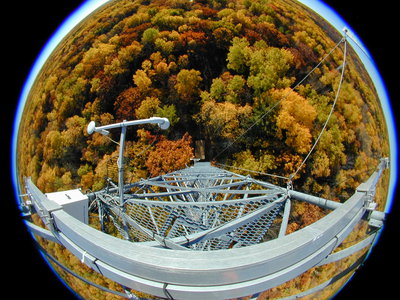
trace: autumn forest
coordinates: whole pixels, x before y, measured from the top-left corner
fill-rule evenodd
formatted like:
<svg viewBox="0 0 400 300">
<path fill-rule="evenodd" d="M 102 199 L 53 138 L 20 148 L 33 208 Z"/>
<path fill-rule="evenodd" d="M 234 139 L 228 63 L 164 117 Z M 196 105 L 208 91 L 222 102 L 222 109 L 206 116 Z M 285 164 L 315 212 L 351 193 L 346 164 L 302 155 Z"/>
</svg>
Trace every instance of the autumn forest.
<svg viewBox="0 0 400 300">
<path fill-rule="evenodd" d="M 89 136 L 85 128 L 92 119 L 99 126 L 121 121 L 153 117 L 168 117 L 172 125 L 167 131 L 148 125 L 128 129 L 125 153 L 127 160 L 126 176 L 133 181 L 162 174 L 185 167 L 195 155 L 196 141 L 203 141 L 205 160 L 229 166 L 231 171 L 282 184 L 286 183 L 260 174 L 269 173 L 287 177 L 294 173 L 310 150 L 327 118 L 335 97 L 343 61 L 343 47 L 338 47 L 303 83 L 297 84 L 341 41 L 342 35 L 317 14 L 293 0 L 115 0 L 107 3 L 83 21 L 66 37 L 49 58 L 31 90 L 19 130 L 18 169 L 20 180 L 28 175 L 44 193 L 80 187 L 84 190 L 99 190 L 105 186 L 107 177 L 112 177 L 110 163 L 115 163 L 118 151 L 119 130 L 113 131 L 109 137 L 96 133 Z M 335 110 L 315 150 L 293 180 L 296 189 L 338 201 L 346 200 L 358 185 L 372 173 L 381 158 L 389 155 L 388 137 L 383 113 L 372 82 L 355 52 L 349 48 L 343 85 Z M 308 224 L 320 212 L 298 206 L 298 227 Z M 385 194 L 377 192 L 379 208 L 384 206 Z"/>
</svg>

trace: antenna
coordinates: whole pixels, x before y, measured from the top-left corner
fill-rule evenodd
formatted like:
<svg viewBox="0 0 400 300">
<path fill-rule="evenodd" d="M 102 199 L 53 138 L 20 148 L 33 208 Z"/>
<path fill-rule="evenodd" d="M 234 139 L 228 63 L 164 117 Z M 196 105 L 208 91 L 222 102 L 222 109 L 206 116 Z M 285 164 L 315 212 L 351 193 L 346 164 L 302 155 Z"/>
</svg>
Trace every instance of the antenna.
<svg viewBox="0 0 400 300">
<path fill-rule="evenodd" d="M 120 205 L 122 206 L 124 202 L 124 190 L 123 188 L 124 184 L 123 180 L 124 176 L 123 157 L 125 143 L 126 133 L 126 128 L 130 126 L 140 125 L 147 124 L 157 124 L 162 130 L 166 130 L 170 127 L 170 123 L 167 118 L 151 117 L 152 118 L 137 120 L 129 121 L 125 121 L 118 123 L 97 127 L 94 121 L 92 121 L 88 124 L 87 131 L 89 135 L 93 134 L 95 132 L 105 135 L 109 134 L 108 130 L 116 128 L 121 128 L 119 157 L 118 160 L 118 185 L 119 191 Z"/>
<path fill-rule="evenodd" d="M 88 134 L 90 135 L 96 132 L 100 133 L 104 135 L 108 135 L 109 133 L 108 129 L 121 128 L 137 125 L 150 124 L 158 124 L 158 125 L 161 129 L 165 130 L 169 128 L 170 124 L 169 120 L 166 118 L 154 117 L 150 117 L 152 118 L 138 120 L 128 121 L 124 120 L 123 122 L 113 124 L 97 127 L 96 126 L 95 121 L 91 121 L 88 125 L 87 130 Z"/>
</svg>

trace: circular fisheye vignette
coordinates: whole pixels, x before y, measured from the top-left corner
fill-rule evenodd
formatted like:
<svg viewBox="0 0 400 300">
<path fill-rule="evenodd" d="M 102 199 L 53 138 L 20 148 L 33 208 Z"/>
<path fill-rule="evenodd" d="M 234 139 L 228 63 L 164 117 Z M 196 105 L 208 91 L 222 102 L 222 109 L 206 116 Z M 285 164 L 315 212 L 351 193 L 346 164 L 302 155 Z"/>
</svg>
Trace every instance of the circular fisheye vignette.
<svg viewBox="0 0 400 300">
<path fill-rule="evenodd" d="M 297 0 L 312 9 L 324 18 L 339 31 L 347 30 L 349 36 L 348 41 L 363 63 L 365 68 L 372 79 L 381 103 L 389 133 L 390 153 L 390 182 L 387 201 L 385 209 L 385 213 L 390 213 L 394 199 L 398 173 L 397 165 L 398 155 L 397 133 L 394 116 L 393 109 L 391 105 L 389 95 L 383 79 L 379 72 L 374 60 L 369 51 L 357 34 L 345 20 L 327 3 L 323 1 L 305 0 Z"/>
<path fill-rule="evenodd" d="M 397 179 L 397 173 L 396 164 L 397 155 L 396 132 L 394 124 L 393 112 L 390 106 L 389 98 L 381 76 L 380 76 L 374 63 L 370 57 L 365 47 L 356 35 L 340 16 L 331 9 L 328 5 L 321 2 L 315 3 L 313 1 L 301 0 L 299 1 L 316 11 L 321 15 L 339 30 L 345 27 L 349 28 L 349 32 L 355 37 L 353 47 L 361 58 L 365 66 L 373 80 L 378 92 L 381 101 L 389 131 L 389 135 L 391 155 L 391 177 L 388 200 L 385 211 L 389 212 L 392 204 L 394 192 L 394 186 Z M 16 148 L 18 127 L 21 116 L 26 100 L 28 94 L 33 82 L 47 58 L 64 36 L 78 24 L 83 19 L 96 9 L 109 1 L 98 1 L 94 3 L 87 1 L 79 8 L 63 23 L 43 49 L 29 75 L 20 98 L 18 108 L 15 119 L 14 126 L 12 161 L 13 165 L 12 169 L 14 186 L 17 195 L 20 194 L 17 176 L 16 165 Z M 356 50 L 359 48 L 360 52 Z"/>
<path fill-rule="evenodd" d="M 16 200 L 19 205 L 21 199 L 18 197 L 21 193 L 17 172 L 17 153 L 18 131 L 24 108 L 26 104 L 29 93 L 37 77 L 48 58 L 64 37 L 82 21 L 97 9 L 111 0 L 98 0 L 96 1 L 85 1 L 65 20 L 64 20 L 45 45 L 39 54 L 33 65 L 23 86 L 18 102 L 17 108 L 15 114 L 13 126 L 12 145 L 11 158 L 12 162 L 11 167 L 12 178 L 14 191 L 17 198 Z"/>
<path fill-rule="evenodd" d="M 96 1 L 85 1 L 68 16 L 61 24 L 44 46 L 35 61 L 26 79 L 20 94 L 17 107 L 14 118 L 11 148 L 11 172 L 13 188 L 17 204 L 21 208 L 21 198 L 19 197 L 22 193 L 17 173 L 17 153 L 18 131 L 24 109 L 29 93 L 36 78 L 49 56 L 66 35 L 80 22 L 104 4 L 110 1 L 108 0 L 98 0 Z M 51 264 L 49 259 L 40 251 L 39 252 L 45 262 L 55 275 L 58 280 L 75 296 L 79 298 L 77 292 L 69 286 Z"/>
<path fill-rule="evenodd" d="M 361 40 L 346 21 L 332 8 L 326 3 L 322 1 L 306 0 L 297 0 L 317 12 L 338 30 L 347 29 L 349 33 L 353 38 L 349 41 L 361 59 L 368 72 L 373 80 L 379 96 L 385 116 L 389 132 L 390 149 L 391 155 L 390 159 L 391 163 L 389 192 L 385 210 L 386 213 L 390 212 L 392 206 L 397 179 L 398 175 L 397 170 L 397 154 L 398 150 L 397 141 L 397 134 L 394 119 L 393 109 L 391 108 L 389 96 L 383 80 L 369 52 Z M 18 130 L 22 115 L 27 99 L 30 90 L 36 77 L 49 56 L 65 36 L 80 22 L 100 7 L 111 0 L 100 0 L 96 1 L 84 1 L 59 27 L 43 48 L 35 62 L 26 80 L 19 99 L 17 109 L 14 120 L 12 142 L 12 171 L 13 187 L 16 195 L 21 195 L 18 182 L 16 160 L 17 138 Z M 19 196 L 16 201 L 19 203 Z"/>
</svg>

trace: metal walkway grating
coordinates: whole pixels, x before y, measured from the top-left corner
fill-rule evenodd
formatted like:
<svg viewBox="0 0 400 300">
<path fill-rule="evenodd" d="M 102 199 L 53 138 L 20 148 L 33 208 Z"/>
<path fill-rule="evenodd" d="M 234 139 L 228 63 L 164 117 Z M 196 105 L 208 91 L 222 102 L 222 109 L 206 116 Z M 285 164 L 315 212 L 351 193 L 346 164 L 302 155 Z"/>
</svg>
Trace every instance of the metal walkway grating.
<svg viewBox="0 0 400 300">
<path fill-rule="evenodd" d="M 204 250 L 213 250 L 243 247 L 259 243 L 265 240 L 266 234 L 283 207 L 287 197 L 285 192 L 282 188 L 233 173 L 214 167 L 210 163 L 198 162 L 192 167 L 128 185 L 124 193 L 124 203 L 122 208 L 115 199 L 118 195 L 97 193 L 97 198 L 101 200 L 99 204 L 105 212 L 104 216 L 110 218 L 113 224 L 124 237 L 135 242 L 146 242 L 157 241 L 181 249 Z"/>
</svg>

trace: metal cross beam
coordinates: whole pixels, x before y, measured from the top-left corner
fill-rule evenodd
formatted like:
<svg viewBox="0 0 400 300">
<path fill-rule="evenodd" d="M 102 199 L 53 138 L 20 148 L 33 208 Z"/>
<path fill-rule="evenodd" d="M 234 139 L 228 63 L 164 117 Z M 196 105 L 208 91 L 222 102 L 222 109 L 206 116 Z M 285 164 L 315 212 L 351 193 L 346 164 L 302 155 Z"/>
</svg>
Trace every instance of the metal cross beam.
<svg viewBox="0 0 400 300">
<path fill-rule="evenodd" d="M 124 191 L 124 201 L 123 206 L 116 207 L 117 195 L 113 195 L 108 189 L 96 193 L 90 198 L 107 199 L 103 202 L 117 229 L 122 230 L 121 235 L 125 234 L 126 224 L 133 239 L 140 242 L 156 241 L 163 246 L 176 249 L 184 246 L 192 250 L 214 250 L 241 247 L 255 244 L 265 239 L 265 235 L 280 211 L 287 198 L 285 189 L 271 185 L 265 185 L 260 188 L 259 184 L 249 177 L 241 176 L 213 166 L 209 163 L 197 163 L 192 167 L 135 183 L 126 187 Z M 104 194 L 110 195 L 104 198 Z"/>
<path fill-rule="evenodd" d="M 27 178 L 26 191 L 35 208 L 50 230 L 42 229 L 28 224 L 33 232 L 63 245 L 90 267 L 122 285 L 164 298 L 166 290 L 174 299 L 225 299 L 251 295 L 278 285 L 299 275 L 314 266 L 336 261 L 370 245 L 374 239 L 375 235 L 341 251 L 334 251 L 364 216 L 373 217 L 370 204 L 378 178 L 387 164 L 383 161 L 376 172 L 344 203 L 332 205 L 331 201 L 292 191 L 213 167 L 209 164 L 201 164 L 181 171 L 142 181 L 124 187 L 125 202 L 122 208 L 118 203 L 119 196 L 118 189 L 100 191 L 91 195 L 92 201 L 97 201 L 114 221 L 116 225 L 126 223 L 129 228 L 129 235 L 133 242 L 120 239 L 101 232 L 85 224 L 68 214 L 63 208 L 50 200 Z M 332 212 L 314 223 L 290 234 L 285 234 L 290 208 L 289 197 L 333 208 Z M 265 239 L 265 232 L 281 213 L 279 236 L 274 239 Z M 323 288 L 329 281 L 314 289 Z"/>
</svg>

